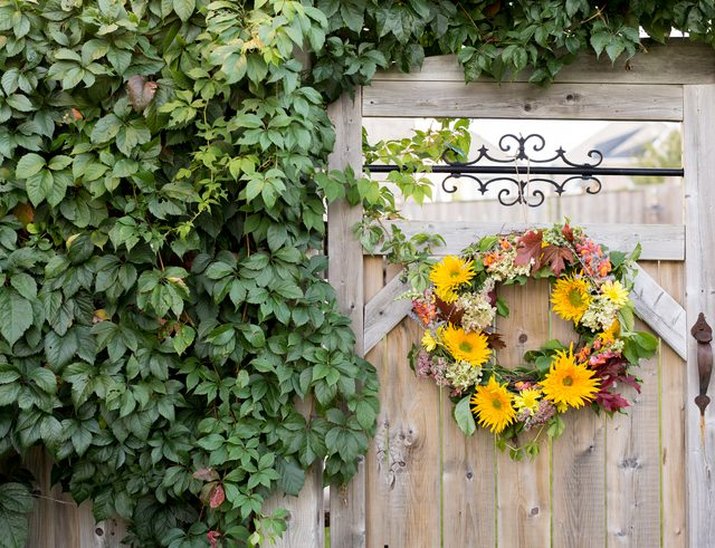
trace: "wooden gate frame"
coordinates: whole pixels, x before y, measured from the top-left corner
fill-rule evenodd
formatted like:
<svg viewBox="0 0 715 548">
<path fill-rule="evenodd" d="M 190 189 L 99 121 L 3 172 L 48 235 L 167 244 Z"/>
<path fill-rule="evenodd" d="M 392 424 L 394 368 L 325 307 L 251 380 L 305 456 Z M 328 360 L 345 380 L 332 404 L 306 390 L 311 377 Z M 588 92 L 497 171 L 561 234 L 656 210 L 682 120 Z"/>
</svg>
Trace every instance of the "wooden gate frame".
<svg viewBox="0 0 715 548">
<path fill-rule="evenodd" d="M 696 343 L 687 331 L 702 310 L 712 323 L 715 317 L 715 185 L 710 179 L 715 172 L 715 52 L 710 48 L 676 40 L 665 46 L 655 46 L 626 63 L 615 65 L 585 55 L 561 72 L 555 84 L 543 89 L 527 83 L 528 73 L 505 85 L 483 80 L 465 85 L 463 73 L 454 56 L 427 58 L 421 71 L 410 74 L 388 72 L 378 73 L 369 87 L 358 89 L 353 97 L 345 95 L 328 108 L 336 130 L 336 145 L 329 164 L 332 169 L 351 167 L 357 174 L 362 170 L 361 131 L 363 117 L 451 117 L 672 121 L 683 122 L 685 182 L 685 226 L 631 225 L 631 234 L 602 225 L 587 225 L 587 229 L 610 247 L 628 249 L 638 240 L 643 244 L 642 260 L 686 260 L 686 310 L 641 270 L 632 295 L 639 315 L 684 359 L 687 355 L 686 416 L 687 537 L 690 548 L 710 545 L 715 537 L 715 483 L 711 462 L 715 457 L 715 404 L 708 407 L 703 422 L 693 400 L 698 393 Z M 341 310 L 351 317 L 357 340 L 356 351 L 363 356 L 406 315 L 410 303 L 393 301 L 403 289 L 395 279 L 367 303 L 363 294 L 363 250 L 353 234 L 353 226 L 361 220 L 362 210 L 342 202 L 331 205 L 328 214 L 329 280 L 336 290 Z M 331 546 L 342 548 L 358 548 L 366 545 L 365 476 L 362 462 L 356 478 L 347 487 L 330 491 Z M 281 546 L 324 546 L 321 475 L 315 470 L 298 499 L 285 498 L 278 503 L 289 508 L 293 517 Z M 449 245 L 441 251 L 449 254 L 461 249 L 476 236 L 464 223 L 451 223 L 439 226 Z M 424 224 L 402 223 L 405 233 L 428 229 Z M 485 227 L 484 234 L 501 231 L 510 226 Z"/>
</svg>

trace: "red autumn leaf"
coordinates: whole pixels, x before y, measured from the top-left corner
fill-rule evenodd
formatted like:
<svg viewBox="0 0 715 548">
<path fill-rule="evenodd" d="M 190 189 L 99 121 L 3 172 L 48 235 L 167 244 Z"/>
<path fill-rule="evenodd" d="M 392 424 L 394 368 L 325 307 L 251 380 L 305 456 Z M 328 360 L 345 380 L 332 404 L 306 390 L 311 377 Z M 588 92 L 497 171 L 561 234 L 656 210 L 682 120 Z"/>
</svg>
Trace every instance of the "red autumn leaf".
<svg viewBox="0 0 715 548">
<path fill-rule="evenodd" d="M 566 266 L 566 263 L 572 263 L 574 259 L 573 253 L 567 248 L 559 246 L 550 245 L 542 249 L 542 257 L 543 263 L 548 265 L 553 273 L 557 276 L 559 276 Z"/>
<path fill-rule="evenodd" d="M 506 348 L 506 345 L 501 335 L 496 333 L 487 333 L 486 335 L 487 339 L 487 343 L 489 347 L 495 350 Z"/>
<path fill-rule="evenodd" d="M 218 473 L 214 469 L 206 467 L 208 468 L 203 468 L 195 471 L 192 475 L 193 479 L 198 479 L 206 482 L 215 481 L 219 479 Z"/>
<path fill-rule="evenodd" d="M 13 213 L 18 220 L 22 223 L 24 227 L 33 222 L 35 214 L 35 212 L 31 205 L 26 203 L 20 203 L 14 208 Z"/>
<path fill-rule="evenodd" d="M 438 309 L 438 314 L 440 318 L 453 324 L 454 325 L 460 325 L 464 314 L 464 310 L 460 309 L 456 305 L 447 303 L 435 296 L 435 303 Z"/>
<path fill-rule="evenodd" d="M 568 223 L 566 223 L 563 227 L 561 232 L 564 237 L 568 242 L 573 243 L 574 239 L 574 235 L 572 229 Z"/>
<path fill-rule="evenodd" d="M 540 262 L 539 259 L 541 254 L 542 246 L 542 231 L 529 231 L 517 240 L 517 254 L 513 263 L 518 266 L 524 266 L 530 263 L 533 258 L 535 262 L 534 268 L 538 270 Z"/>
<path fill-rule="evenodd" d="M 223 503 L 225 499 L 225 493 L 223 488 L 221 484 L 217 484 L 211 491 L 209 498 L 209 504 L 210 508 L 214 509 L 219 507 Z"/>
</svg>

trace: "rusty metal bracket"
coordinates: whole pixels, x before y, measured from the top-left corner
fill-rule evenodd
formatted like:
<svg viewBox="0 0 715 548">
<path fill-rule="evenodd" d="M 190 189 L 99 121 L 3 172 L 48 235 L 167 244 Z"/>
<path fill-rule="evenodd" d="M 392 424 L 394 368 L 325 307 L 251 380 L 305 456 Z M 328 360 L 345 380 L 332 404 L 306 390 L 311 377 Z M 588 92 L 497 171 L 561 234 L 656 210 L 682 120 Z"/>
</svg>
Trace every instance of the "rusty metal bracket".
<svg viewBox="0 0 715 548">
<path fill-rule="evenodd" d="M 702 417 L 704 417 L 705 411 L 711 400 L 707 393 L 712 373 L 713 363 L 713 355 L 711 343 L 713 338 L 712 329 L 706 321 L 703 313 L 701 311 L 696 322 L 691 329 L 691 333 L 698 343 L 697 352 L 697 359 L 699 378 L 699 395 L 695 397 L 695 402 L 699 409 Z"/>
</svg>

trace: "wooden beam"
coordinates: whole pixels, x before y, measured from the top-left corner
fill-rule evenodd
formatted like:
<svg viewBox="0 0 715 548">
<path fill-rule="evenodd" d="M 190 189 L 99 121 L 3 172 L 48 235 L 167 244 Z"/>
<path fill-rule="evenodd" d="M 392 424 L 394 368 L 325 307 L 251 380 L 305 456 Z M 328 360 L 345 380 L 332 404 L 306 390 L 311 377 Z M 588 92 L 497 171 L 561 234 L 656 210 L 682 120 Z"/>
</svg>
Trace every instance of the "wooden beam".
<svg viewBox="0 0 715 548">
<path fill-rule="evenodd" d="M 642 269 L 638 267 L 633 290 L 630 296 L 634 302 L 637 315 L 646 323 L 684 360 L 686 355 L 685 310 Z M 364 342 L 367 353 L 409 313 L 411 305 L 409 300 L 394 300 L 399 296 L 409 290 L 410 286 L 395 278 L 370 300 L 365 307 L 365 335 Z"/>
<path fill-rule="evenodd" d="M 361 357 L 365 354 L 363 340 L 363 259 L 362 246 L 353 234 L 353 226 L 361 220 L 363 212 L 361 207 L 351 207 L 345 200 L 330 205 L 328 209 L 328 229 L 329 281 L 336 291 L 340 311 L 350 317 L 356 340 L 356 351 Z M 330 526 L 331 544 L 332 548 L 363 548 L 366 542 L 365 499 L 366 480 L 363 463 L 359 463 L 358 472 L 350 484 L 341 489 L 331 489 L 330 504 L 331 521 Z M 336 137 L 334 149 L 329 158 L 330 169 L 344 169 L 351 166 L 356 174 L 362 171 L 362 121 L 360 112 L 362 103 L 361 89 L 357 88 L 353 98 L 346 93 L 328 107 L 328 114 L 335 127 Z"/>
<path fill-rule="evenodd" d="M 681 121 L 683 114 L 682 86 L 676 85 L 665 86 L 632 84 L 619 86 L 604 84 L 556 84 L 546 87 L 539 87 L 525 83 L 513 83 L 499 84 L 487 82 L 478 82 L 467 84 L 460 82 L 416 81 L 408 83 L 399 81 L 377 81 L 364 89 L 363 116 L 368 117 L 435 117 L 544 119 Z"/>
<path fill-rule="evenodd" d="M 686 226 L 687 230 L 686 295 L 687 324 L 689 328 L 695 323 L 700 312 L 704 313 L 709 324 L 715 324 L 715 211 L 715 186 L 711 183 L 715 169 L 715 85 L 689 86 L 685 88 L 684 157 L 686 189 Z M 708 405 L 703 417 L 692 399 L 699 393 L 697 346 L 694 337 L 688 336 L 688 370 L 685 402 L 686 412 L 686 438 L 689 547 L 712 546 L 715 538 L 715 479 L 712 468 L 715 455 L 715 404 Z M 713 397 L 713 383 L 711 383 L 709 396 Z"/>
<path fill-rule="evenodd" d="M 634 286 L 630 296 L 634 303 L 637 315 L 655 331 L 682 359 L 686 359 L 687 350 L 686 331 L 686 314 L 684 308 L 668 293 L 642 268 L 637 267 L 638 273 L 634 281 Z"/>
<path fill-rule="evenodd" d="M 639 224 L 584 224 L 583 227 L 590 236 L 610 249 L 631 252 L 639 242 L 642 248 L 641 260 L 666 260 L 681 261 L 685 259 L 685 227 L 677 225 Z M 531 228 L 547 227 L 552 225 L 536 223 L 531 224 L 466 221 L 438 222 L 412 221 L 391 221 L 401 229 L 408 238 L 417 233 L 423 232 L 439 234 L 445 239 L 447 245 L 433 250 L 436 256 L 456 254 L 479 238 L 486 235 L 521 231 Z"/>
<path fill-rule="evenodd" d="M 583 53 L 571 64 L 563 68 L 556 78 L 557 83 L 596 83 L 623 84 L 698 84 L 715 83 L 715 50 L 710 46 L 680 39 L 672 39 L 665 45 L 645 42 L 645 50 L 629 60 L 622 58 L 613 63 L 603 54 L 599 60 L 591 53 Z M 372 82 L 388 80 L 405 82 L 426 81 L 445 81 L 464 82 L 464 72 L 455 55 L 443 55 L 426 58 L 420 70 L 409 73 L 402 73 L 396 69 L 378 72 Z M 528 70 L 513 77 L 513 82 L 527 82 L 531 74 Z"/>
<path fill-rule="evenodd" d="M 401 294 L 410 289 L 410 286 L 402 282 L 398 275 L 382 288 L 365 306 L 365 324 L 364 345 L 367 353 L 403 319 L 409 312 L 411 308 L 411 303 L 410 299 L 396 300 Z"/>
</svg>

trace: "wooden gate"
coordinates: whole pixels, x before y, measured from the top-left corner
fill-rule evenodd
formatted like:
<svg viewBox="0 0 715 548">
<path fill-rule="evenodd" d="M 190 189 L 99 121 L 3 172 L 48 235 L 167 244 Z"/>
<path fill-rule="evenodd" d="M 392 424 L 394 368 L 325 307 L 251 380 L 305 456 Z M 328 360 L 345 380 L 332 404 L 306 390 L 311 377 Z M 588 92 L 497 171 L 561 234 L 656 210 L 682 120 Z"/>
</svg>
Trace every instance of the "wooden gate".
<svg viewBox="0 0 715 548">
<path fill-rule="evenodd" d="M 609 420 L 584 412 L 568 415 L 566 435 L 543 448 L 537 460 L 515 463 L 495 449 L 492 437 L 483 432 L 466 439 L 453 422 L 447 394 L 414 376 L 405 361 L 410 345 L 420 339 L 418 330 L 405 315 L 410 304 L 393 300 L 404 289 L 382 257 L 365 256 L 352 234 L 352 225 L 360 219 L 361 211 L 340 203 L 329 210 L 330 278 L 359 335 L 358 348 L 378 368 L 381 382 L 381 409 L 378 432 L 357 478 L 346 489 L 332 490 L 330 502 L 330 534 L 332 546 L 346 547 L 579 546 L 711 546 L 715 541 L 715 491 L 709 465 L 715 451 L 715 413 L 711 405 L 702 421 L 692 398 L 699 392 L 693 340 L 687 332 L 701 310 L 711 322 L 715 317 L 715 286 L 713 218 L 715 191 L 709 177 L 715 170 L 715 59 L 711 49 L 672 44 L 632 59 L 626 68 L 584 59 L 564 71 L 556 84 L 542 90 L 519 80 L 503 85 L 487 82 L 464 84 L 462 72 L 453 57 L 428 58 L 422 71 L 411 75 L 384 73 L 354 98 L 344 97 L 331 107 L 338 138 L 331 165 L 361 169 L 360 132 L 362 117 L 437 117 L 583 119 L 683 122 L 685 146 L 685 224 L 673 225 L 624 225 L 586 226 L 590 236 L 614 249 L 630 250 L 638 239 L 643 245 L 641 269 L 634 295 L 640 317 L 661 340 L 658 355 L 641 366 L 643 390 L 628 414 Z M 508 346 L 499 358 L 502 363 L 517 363 L 523 352 L 552 337 L 567 337 L 564 324 L 548 314 L 548 286 L 530 281 L 526 288 L 503 288 L 502 295 L 511 303 L 512 315 L 498 324 Z M 500 232 L 510 227 L 473 223 L 436 224 L 432 229 L 446 237 L 447 245 L 440 253 L 454 253 L 481 234 Z M 303 522 L 299 502 L 285 545 L 294 546 Z M 405 223 L 406 232 L 429 228 Z"/>
</svg>

